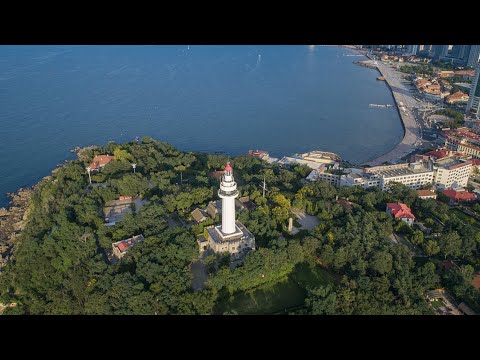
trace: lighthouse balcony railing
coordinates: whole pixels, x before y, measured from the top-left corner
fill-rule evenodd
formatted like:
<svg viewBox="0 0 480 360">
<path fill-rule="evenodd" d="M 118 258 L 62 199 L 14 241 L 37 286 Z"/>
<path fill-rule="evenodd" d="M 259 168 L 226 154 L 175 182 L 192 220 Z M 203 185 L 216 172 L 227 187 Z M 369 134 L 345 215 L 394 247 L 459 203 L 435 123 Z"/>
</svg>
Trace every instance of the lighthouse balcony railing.
<svg viewBox="0 0 480 360">
<path fill-rule="evenodd" d="M 224 191 L 220 189 L 218 193 L 219 195 L 224 196 L 234 196 L 238 195 L 238 190 L 230 191 Z"/>
</svg>

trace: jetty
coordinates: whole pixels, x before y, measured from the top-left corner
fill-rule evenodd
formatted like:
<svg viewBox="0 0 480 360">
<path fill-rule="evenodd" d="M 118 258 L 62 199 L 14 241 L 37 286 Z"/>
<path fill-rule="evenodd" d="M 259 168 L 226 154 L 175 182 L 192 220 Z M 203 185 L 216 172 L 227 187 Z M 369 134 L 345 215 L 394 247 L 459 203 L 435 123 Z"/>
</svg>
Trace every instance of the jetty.
<svg viewBox="0 0 480 360">
<path fill-rule="evenodd" d="M 365 67 L 373 69 L 377 69 L 377 67 L 376 62 L 375 62 L 371 60 L 362 60 L 360 61 L 353 61 L 353 63 L 363 67 Z"/>
</svg>

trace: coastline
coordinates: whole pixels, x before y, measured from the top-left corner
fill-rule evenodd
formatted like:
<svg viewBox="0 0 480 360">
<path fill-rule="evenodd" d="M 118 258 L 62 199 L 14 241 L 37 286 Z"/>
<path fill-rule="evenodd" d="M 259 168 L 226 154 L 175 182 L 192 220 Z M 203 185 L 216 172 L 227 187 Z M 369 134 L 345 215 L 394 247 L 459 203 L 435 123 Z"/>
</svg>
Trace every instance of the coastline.
<svg viewBox="0 0 480 360">
<path fill-rule="evenodd" d="M 385 162 L 389 162 L 393 163 L 398 161 L 415 150 L 417 144 L 421 139 L 420 135 L 420 130 L 413 114 L 408 105 L 409 101 L 413 101 L 413 96 L 407 95 L 410 99 L 405 99 L 405 93 L 398 83 L 398 79 L 393 79 L 393 77 L 386 65 L 377 63 L 377 70 L 384 78 L 387 85 L 391 92 L 395 102 L 396 108 L 401 120 L 402 127 L 404 131 L 404 135 L 401 141 L 391 150 L 387 153 L 373 159 L 366 163 L 368 165 L 375 166 L 383 164 Z"/>
<path fill-rule="evenodd" d="M 416 149 L 416 145 L 421 138 L 419 135 L 419 129 L 412 111 L 407 107 L 409 102 L 413 101 L 413 97 L 408 94 L 407 89 L 403 89 L 399 81 L 395 77 L 397 70 L 388 68 L 388 66 L 378 61 L 375 66 L 374 62 L 368 68 L 376 69 L 387 85 L 392 94 L 397 111 L 399 115 L 404 133 L 402 140 L 386 153 L 364 163 L 364 165 L 375 166 L 380 165 L 386 162 L 393 163 L 397 162 L 407 155 L 411 153 Z M 365 50 L 357 49 L 352 46 L 346 45 L 339 45 L 339 47 L 343 47 L 362 55 L 366 57 L 371 61 L 368 57 Z M 399 109 L 403 106 L 403 112 Z M 405 94 L 409 98 L 405 99 Z"/>
<path fill-rule="evenodd" d="M 8 207 L 4 208 L 0 208 L 0 271 L 12 257 L 22 231 L 27 223 L 30 211 L 31 199 L 36 185 L 28 188 L 20 188 L 14 193 L 9 193 L 8 195 L 11 199 Z"/>
<path fill-rule="evenodd" d="M 374 166 L 379 165 L 385 162 L 396 162 L 414 151 L 416 143 L 420 140 L 419 133 L 419 129 L 410 110 L 405 107 L 405 113 L 401 112 L 400 105 L 402 99 L 405 104 L 405 98 L 399 98 L 405 96 L 397 93 L 395 84 L 392 89 L 392 83 L 391 74 L 387 73 L 392 70 L 396 72 L 397 70 L 390 69 L 381 62 L 374 66 L 373 62 L 369 68 L 376 69 L 380 75 L 385 78 L 385 82 L 391 92 L 395 102 L 395 106 L 400 117 L 402 128 L 404 133 L 401 141 L 397 144 L 388 152 L 360 164 Z M 342 48 L 347 49 L 359 55 L 364 55 L 368 60 L 367 51 L 364 49 L 358 49 L 352 45 L 333 45 Z M 82 158 L 82 153 L 86 150 L 94 149 L 98 146 L 90 145 L 82 148 L 78 146 L 68 151 L 72 153 L 76 154 L 78 158 Z M 31 186 L 25 186 L 19 189 L 15 192 L 11 194 L 6 194 L 10 198 L 21 191 L 28 188 L 32 189 L 44 179 L 40 179 L 37 183 Z M 4 208 L 0 207 L 0 211 L 7 211 L 12 206 L 9 204 Z M 61 166 L 65 164 L 60 164 L 56 166 Z"/>
</svg>

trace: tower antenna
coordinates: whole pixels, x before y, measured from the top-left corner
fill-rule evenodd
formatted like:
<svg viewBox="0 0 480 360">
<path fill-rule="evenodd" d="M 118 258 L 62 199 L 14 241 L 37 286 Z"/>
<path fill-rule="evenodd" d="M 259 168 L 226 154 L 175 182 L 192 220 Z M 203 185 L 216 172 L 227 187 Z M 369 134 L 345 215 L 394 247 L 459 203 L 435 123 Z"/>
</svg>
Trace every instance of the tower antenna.
<svg viewBox="0 0 480 360">
<path fill-rule="evenodd" d="M 263 189 L 263 196 L 265 199 L 265 191 L 268 191 L 266 187 L 266 185 L 265 174 L 264 176 L 263 185 L 259 186 Z"/>
</svg>

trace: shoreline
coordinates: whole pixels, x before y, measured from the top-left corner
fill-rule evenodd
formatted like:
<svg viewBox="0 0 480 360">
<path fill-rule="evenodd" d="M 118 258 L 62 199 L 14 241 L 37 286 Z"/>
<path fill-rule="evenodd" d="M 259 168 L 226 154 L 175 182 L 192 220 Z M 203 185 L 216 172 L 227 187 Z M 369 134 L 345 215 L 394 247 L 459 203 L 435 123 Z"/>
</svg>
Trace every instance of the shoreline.
<svg viewBox="0 0 480 360">
<path fill-rule="evenodd" d="M 391 163 L 396 163 L 409 154 L 413 152 L 417 149 L 417 144 L 421 139 L 418 125 L 415 120 L 415 117 L 410 109 L 405 106 L 407 102 L 405 98 L 405 94 L 401 94 L 401 92 L 397 91 L 392 88 L 392 82 L 395 82 L 390 71 L 397 72 L 398 70 L 390 68 L 382 63 L 377 61 L 377 65 L 372 64 L 371 68 L 377 70 L 379 74 L 383 77 L 386 84 L 391 93 L 394 100 L 396 109 L 399 115 L 404 133 L 400 142 L 393 147 L 390 151 L 363 163 L 364 165 L 375 166 L 381 165 L 386 162 Z M 347 47 L 349 49 L 357 53 L 365 56 L 369 61 L 373 61 L 366 55 L 366 50 L 354 49 Z M 410 101 L 414 97 L 407 94 L 407 95 Z M 399 86 L 398 85 L 399 90 L 404 90 Z M 401 107 L 405 110 L 402 112 Z"/>
<path fill-rule="evenodd" d="M 418 128 L 414 120 L 412 121 L 406 121 L 405 116 L 400 109 L 399 100 L 397 100 L 396 94 L 392 88 L 389 77 L 384 74 L 377 64 L 368 68 L 377 70 L 379 74 L 385 78 L 385 81 L 391 93 L 395 103 L 396 108 L 400 118 L 402 127 L 404 133 L 400 142 L 388 152 L 369 160 L 357 164 L 358 166 L 367 165 L 375 166 L 387 162 L 396 162 L 400 160 L 405 156 L 414 151 L 416 147 L 414 145 L 420 138 L 418 137 Z M 24 185 L 14 192 L 2 194 L 2 198 L 11 198 L 24 189 L 32 189 L 45 178 L 42 177 L 32 185 Z M 364 49 L 358 49 L 351 45 L 333 45 L 343 49 L 347 49 L 359 55 L 364 55 L 368 60 L 367 51 Z M 82 148 L 78 146 L 73 149 L 69 150 L 69 152 L 76 154 L 79 159 L 82 152 L 86 150 L 93 149 L 99 146 L 94 145 L 90 145 Z M 0 206 L 0 210 L 5 208 L 6 212 L 13 205 L 11 200 L 5 207 Z M 413 134 L 407 126 L 412 126 L 417 131 L 417 135 Z M 413 119 L 413 115 L 409 109 L 408 111 Z M 56 166 L 64 165 L 62 163 Z"/>
<path fill-rule="evenodd" d="M 395 91 L 392 87 L 392 82 L 395 82 L 390 71 L 397 72 L 397 69 L 391 69 L 386 65 L 377 61 L 377 65 L 373 64 L 366 67 L 377 70 L 379 74 L 383 77 L 386 84 L 391 93 L 395 103 L 395 106 L 400 118 L 402 127 L 404 133 L 401 141 L 397 144 L 389 151 L 363 163 L 363 165 L 375 166 L 380 165 L 386 162 L 395 163 L 399 161 L 403 158 L 417 149 L 416 144 L 422 139 L 419 135 L 419 128 L 415 120 L 415 118 L 411 110 L 405 106 L 407 102 L 405 98 L 405 94 L 401 94 L 400 91 Z M 339 45 L 339 47 L 346 48 L 356 53 L 363 55 L 368 59 L 367 61 L 372 61 L 367 55 L 367 51 L 362 49 L 357 49 L 352 46 L 344 45 Z M 403 103 L 404 112 L 402 112 L 400 103 Z M 407 95 L 411 100 L 413 96 Z M 399 86 L 398 86 L 399 90 L 404 90 Z"/>
<path fill-rule="evenodd" d="M 421 141 L 420 133 L 420 129 L 411 110 L 408 106 L 405 96 L 408 96 L 412 101 L 414 96 L 406 95 L 401 93 L 401 87 L 398 92 L 392 87 L 392 83 L 396 79 L 392 79 L 387 66 L 377 62 L 376 70 L 384 77 L 386 84 L 391 92 L 394 99 L 397 111 L 400 117 L 402 126 L 404 133 L 402 140 L 390 151 L 367 162 L 366 165 L 376 166 L 388 162 L 394 163 L 400 160 L 417 149 L 418 142 Z M 393 71 L 397 71 L 395 68 Z"/>
</svg>

